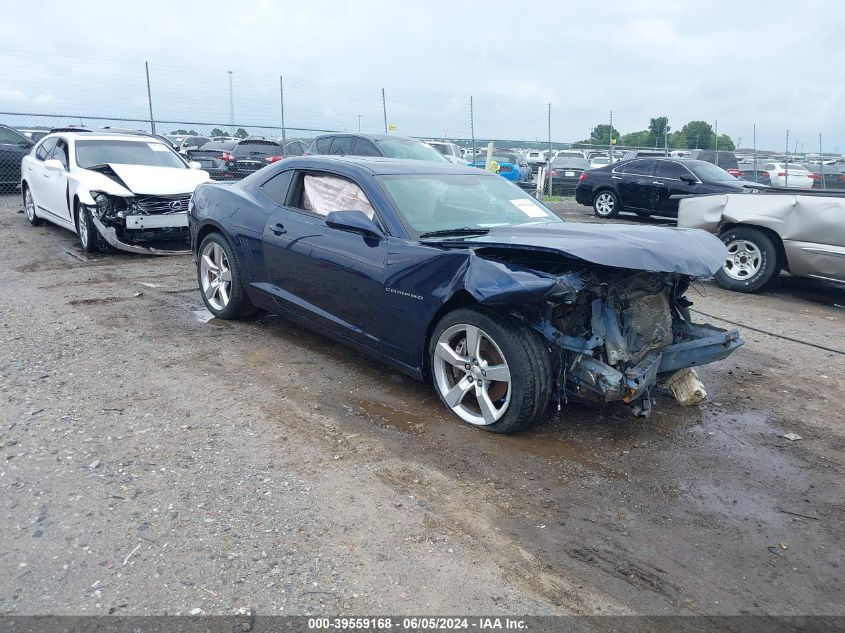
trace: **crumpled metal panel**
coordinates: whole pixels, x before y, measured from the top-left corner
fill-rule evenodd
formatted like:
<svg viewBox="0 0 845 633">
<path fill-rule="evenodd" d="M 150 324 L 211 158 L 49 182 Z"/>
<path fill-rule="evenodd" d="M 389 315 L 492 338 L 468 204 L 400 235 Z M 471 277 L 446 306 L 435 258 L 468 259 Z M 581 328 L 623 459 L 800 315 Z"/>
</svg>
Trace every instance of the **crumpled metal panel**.
<svg viewBox="0 0 845 633">
<path fill-rule="evenodd" d="M 727 251 L 721 241 L 701 231 L 651 226 L 562 222 L 526 226 L 492 227 L 488 234 L 448 242 L 471 246 L 494 246 L 500 248 L 517 248 L 527 251 L 553 252 L 592 263 L 611 267 L 658 272 L 678 273 L 700 278 L 710 278 L 721 266 Z"/>
<path fill-rule="evenodd" d="M 774 231 L 782 240 L 790 271 L 793 275 L 819 277 L 845 281 L 845 197 L 780 193 L 768 193 L 759 195 L 730 194 L 687 198 L 680 201 L 678 226 L 701 229 L 718 234 L 724 226 L 740 224 L 758 226 Z"/>
</svg>

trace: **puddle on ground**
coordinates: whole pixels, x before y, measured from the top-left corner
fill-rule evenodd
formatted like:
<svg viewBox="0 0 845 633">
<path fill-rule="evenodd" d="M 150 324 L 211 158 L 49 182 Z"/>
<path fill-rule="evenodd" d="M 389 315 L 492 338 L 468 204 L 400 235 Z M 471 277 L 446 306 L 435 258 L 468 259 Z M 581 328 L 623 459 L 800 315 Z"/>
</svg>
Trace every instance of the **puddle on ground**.
<svg viewBox="0 0 845 633">
<path fill-rule="evenodd" d="M 382 425 L 415 435 L 430 434 L 439 434 L 450 447 L 466 446 L 487 453 L 492 453 L 503 459 L 511 458 L 514 452 L 525 453 L 549 461 L 563 460 L 575 463 L 587 469 L 612 479 L 622 478 L 622 474 L 596 461 L 587 451 L 580 448 L 573 442 L 560 436 L 560 430 L 554 428 L 536 429 L 523 434 L 509 436 L 492 433 L 462 423 L 445 412 L 440 412 L 441 404 L 433 399 L 420 402 L 420 411 L 431 412 L 426 414 L 404 411 L 381 402 L 374 402 L 357 399 L 345 408 L 352 411 L 359 410 L 370 419 Z"/>
<path fill-rule="evenodd" d="M 232 323 L 227 320 L 216 318 L 211 312 L 204 308 L 197 310 L 192 310 L 192 313 L 197 321 L 201 323 L 223 327 L 232 327 Z"/>
<path fill-rule="evenodd" d="M 193 310 L 192 313 L 198 322 L 203 323 L 207 323 L 216 318 L 214 316 L 210 311 L 204 308 L 199 310 Z"/>
</svg>

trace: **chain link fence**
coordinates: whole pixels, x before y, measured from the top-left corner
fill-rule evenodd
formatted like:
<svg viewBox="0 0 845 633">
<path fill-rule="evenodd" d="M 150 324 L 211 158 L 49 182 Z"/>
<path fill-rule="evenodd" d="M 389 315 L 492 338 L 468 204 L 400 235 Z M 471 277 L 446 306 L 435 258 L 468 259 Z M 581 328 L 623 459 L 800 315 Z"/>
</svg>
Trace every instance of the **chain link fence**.
<svg viewBox="0 0 845 633">
<path fill-rule="evenodd" d="M 534 95 L 506 91 L 461 95 L 419 90 L 413 83 L 388 87 L 336 77 L 269 76 L 259 73 L 117 61 L 41 56 L 37 53 L 0 52 L 0 127 L 0 157 L 0 188 L 9 192 L 20 185 L 20 159 L 41 136 L 56 128 L 125 129 L 166 136 L 187 159 L 196 160 L 215 177 L 228 176 L 220 171 L 220 158 L 232 153 L 237 146 L 250 143 L 263 152 L 262 158 L 303 154 L 316 136 L 334 133 L 386 133 L 433 141 L 449 141 L 461 159 L 480 164 L 491 141 L 498 150 L 506 150 L 527 179 L 540 180 L 546 194 L 570 195 L 582 170 L 643 152 L 670 154 L 672 147 L 624 146 L 618 143 L 578 143 L 555 138 L 553 130 L 567 124 L 566 115 Z M 845 184 L 845 164 L 820 167 L 819 172 L 830 182 Z M 820 137 L 818 155 L 823 155 Z"/>
</svg>

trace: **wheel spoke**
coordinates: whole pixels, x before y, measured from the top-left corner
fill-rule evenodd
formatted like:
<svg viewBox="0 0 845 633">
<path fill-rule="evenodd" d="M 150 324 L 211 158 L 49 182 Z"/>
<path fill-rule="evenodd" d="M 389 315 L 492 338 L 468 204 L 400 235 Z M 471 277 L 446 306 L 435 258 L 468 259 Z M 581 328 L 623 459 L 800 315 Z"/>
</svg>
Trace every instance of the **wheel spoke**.
<svg viewBox="0 0 845 633">
<path fill-rule="evenodd" d="M 471 358 L 478 358 L 480 346 L 480 337 L 478 328 L 472 325 L 466 325 L 465 329 L 466 337 L 466 349 L 467 355 Z"/>
<path fill-rule="evenodd" d="M 209 301 L 213 301 L 220 286 L 212 282 L 205 287 L 204 292 L 206 297 Z"/>
<path fill-rule="evenodd" d="M 203 260 L 209 271 L 217 271 L 218 267 L 209 254 L 203 254 Z"/>
<path fill-rule="evenodd" d="M 492 402 L 486 389 L 479 385 L 476 389 L 476 397 L 483 417 L 486 424 L 491 424 L 497 420 L 497 411 L 494 404 Z"/>
<path fill-rule="evenodd" d="M 505 364 L 496 365 L 485 367 L 486 380 L 491 381 L 510 382 L 511 376 L 507 365 Z"/>
<path fill-rule="evenodd" d="M 229 292 L 227 284 L 223 283 L 220 283 L 219 288 L 219 294 L 221 301 L 222 307 L 224 307 L 228 304 L 229 300 Z"/>
<path fill-rule="evenodd" d="M 435 356 L 441 359 L 450 365 L 464 369 L 466 364 L 469 363 L 469 358 L 461 356 L 446 343 L 441 341 L 437 345 L 435 348 Z"/>
<path fill-rule="evenodd" d="M 232 280 L 232 275 L 230 270 L 229 269 L 225 269 L 220 272 L 220 279 L 224 282 L 231 282 Z"/>
<path fill-rule="evenodd" d="M 466 375 L 448 391 L 443 397 L 447 405 L 453 408 L 459 406 L 468 391 L 472 388 L 473 384 Z"/>
</svg>

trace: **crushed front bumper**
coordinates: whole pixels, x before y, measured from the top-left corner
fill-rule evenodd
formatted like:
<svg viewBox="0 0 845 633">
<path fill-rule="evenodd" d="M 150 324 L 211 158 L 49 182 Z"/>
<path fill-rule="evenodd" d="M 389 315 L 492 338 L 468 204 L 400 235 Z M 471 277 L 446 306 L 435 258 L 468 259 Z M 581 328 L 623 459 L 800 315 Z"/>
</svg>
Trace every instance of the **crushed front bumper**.
<svg viewBox="0 0 845 633">
<path fill-rule="evenodd" d="M 182 255 L 191 253 L 190 248 L 176 250 L 164 249 L 136 244 L 130 244 L 120 240 L 114 227 L 105 225 L 95 214 L 91 213 L 92 219 L 100 235 L 113 247 L 123 251 L 141 254 L 160 255 Z M 170 214 L 162 216 L 127 216 L 127 230 L 139 230 L 188 226 L 187 215 L 183 214 Z"/>
<path fill-rule="evenodd" d="M 703 365 L 723 359 L 744 343 L 737 330 L 725 330 L 707 325 L 687 324 L 680 341 L 649 352 L 636 365 L 621 372 L 593 357 L 582 353 L 577 354 L 567 368 L 568 377 L 580 388 L 599 396 L 606 401 L 621 401 L 627 404 L 633 403 L 647 395 L 650 389 L 656 385 L 659 375 L 673 372 L 685 368 Z"/>
</svg>

